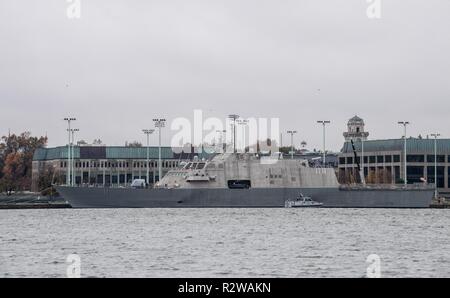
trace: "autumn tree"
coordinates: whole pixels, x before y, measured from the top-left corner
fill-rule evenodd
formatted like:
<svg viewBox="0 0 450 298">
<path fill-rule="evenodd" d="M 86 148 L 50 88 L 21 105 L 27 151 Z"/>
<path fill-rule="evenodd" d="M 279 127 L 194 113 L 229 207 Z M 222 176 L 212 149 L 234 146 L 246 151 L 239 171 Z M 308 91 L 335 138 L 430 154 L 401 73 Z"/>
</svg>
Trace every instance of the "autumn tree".
<svg viewBox="0 0 450 298">
<path fill-rule="evenodd" d="M 53 186 L 54 184 L 58 184 L 62 182 L 62 178 L 56 171 L 53 165 L 46 165 L 42 170 L 39 176 L 38 181 L 38 187 L 42 195 L 53 195 L 57 193 L 55 188 Z"/>
<path fill-rule="evenodd" d="M 14 134 L 2 137 L 0 143 L 0 191 L 5 191 L 10 192 L 14 190 L 25 190 L 30 189 L 31 185 L 32 159 L 36 149 L 45 146 L 47 139 L 46 137 L 32 137 L 29 132 L 25 132 L 19 135 Z"/>
</svg>

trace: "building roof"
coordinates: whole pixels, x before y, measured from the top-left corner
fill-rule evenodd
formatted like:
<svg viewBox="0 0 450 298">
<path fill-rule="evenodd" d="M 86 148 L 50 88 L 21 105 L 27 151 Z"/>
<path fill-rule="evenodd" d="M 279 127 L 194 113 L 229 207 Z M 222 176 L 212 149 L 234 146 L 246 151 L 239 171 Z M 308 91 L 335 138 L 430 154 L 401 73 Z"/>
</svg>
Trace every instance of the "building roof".
<svg viewBox="0 0 450 298">
<path fill-rule="evenodd" d="M 359 117 L 356 114 L 355 116 L 350 119 L 349 118 L 348 124 L 355 123 L 364 123 L 363 119 Z"/>
<path fill-rule="evenodd" d="M 147 147 L 105 146 L 76 146 L 73 148 L 74 158 L 79 159 L 146 159 L 147 153 Z M 67 146 L 58 146 L 60 147 L 48 148 L 39 148 L 34 153 L 33 160 L 38 161 L 50 160 L 67 159 L 68 153 Z M 207 158 L 212 155 L 203 151 L 202 153 L 186 152 L 181 149 L 174 152 L 171 147 L 161 147 L 161 159 L 189 159 L 196 155 L 200 158 Z M 159 153 L 158 147 L 149 147 L 149 159 L 158 159 Z"/>
<path fill-rule="evenodd" d="M 404 139 L 388 139 L 384 140 L 370 140 L 364 141 L 364 152 L 392 151 L 403 151 L 404 145 Z M 407 153 L 412 154 L 434 154 L 434 139 L 429 139 L 407 138 Z M 450 154 L 450 139 L 437 139 L 437 154 Z M 341 151 L 343 153 L 353 153 L 352 147 L 350 142 L 345 142 Z M 354 142 L 356 152 L 361 152 L 361 142 Z"/>
</svg>

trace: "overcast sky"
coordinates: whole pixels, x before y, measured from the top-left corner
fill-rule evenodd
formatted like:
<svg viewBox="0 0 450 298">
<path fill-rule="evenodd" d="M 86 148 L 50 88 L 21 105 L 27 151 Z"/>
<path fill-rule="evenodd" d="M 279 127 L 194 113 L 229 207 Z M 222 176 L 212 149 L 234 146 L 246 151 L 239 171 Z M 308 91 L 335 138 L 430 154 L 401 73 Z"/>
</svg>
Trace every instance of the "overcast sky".
<svg viewBox="0 0 450 298">
<path fill-rule="evenodd" d="M 410 120 L 409 136 L 439 131 L 444 137 L 450 137 L 450 0 L 382 0 L 381 19 L 369 19 L 366 14 L 368 3 L 364 0 L 179 0 L 143 1 L 133 0 L 81 0 L 81 19 L 68 19 L 66 11 L 69 4 L 64 0 L 0 0 L 0 134 L 29 130 L 36 135 L 48 134 L 50 146 L 66 144 L 66 123 L 61 119 L 68 115 L 77 117 L 76 127 L 80 129 L 79 137 L 88 141 L 99 138 L 109 145 L 123 145 L 125 141 L 146 141 L 140 129 L 153 126 L 152 117 L 164 117 L 170 120 L 176 117 L 193 118 L 193 109 L 202 109 L 206 117 L 212 116 L 224 118 L 232 112 L 246 117 L 280 117 L 282 132 L 294 128 L 300 132 L 295 138 L 297 145 L 304 139 L 310 148 L 321 148 L 322 134 L 316 120 L 323 119 L 331 120 L 327 138 L 330 149 L 340 150 L 347 120 L 356 114 L 364 119 L 371 138 L 398 138 L 402 133 L 397 120 Z M 171 133 L 166 127 L 166 137 Z"/>
</svg>

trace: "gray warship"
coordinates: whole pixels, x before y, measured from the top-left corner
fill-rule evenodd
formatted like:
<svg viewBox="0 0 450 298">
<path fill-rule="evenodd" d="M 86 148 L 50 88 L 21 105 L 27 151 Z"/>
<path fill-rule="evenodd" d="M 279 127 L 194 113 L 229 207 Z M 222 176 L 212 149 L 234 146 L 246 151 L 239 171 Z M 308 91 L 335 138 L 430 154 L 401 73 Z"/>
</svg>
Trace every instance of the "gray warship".
<svg viewBox="0 0 450 298">
<path fill-rule="evenodd" d="M 301 194 L 310 197 L 315 201 L 322 203 L 323 207 L 374 208 L 429 208 L 435 189 L 420 185 L 402 186 L 375 186 L 357 185 L 351 186 L 339 184 L 334 169 L 311 167 L 307 160 L 285 159 L 281 153 L 266 156 L 250 153 L 221 153 L 208 160 L 196 160 L 181 164 L 179 168 L 171 170 L 157 183 L 151 188 L 128 188 L 68 186 L 56 186 L 57 190 L 73 208 L 162 208 L 205 207 L 209 208 L 230 207 L 258 207 L 265 208 L 276 207 L 285 208 L 285 202 L 296 198 Z"/>
</svg>

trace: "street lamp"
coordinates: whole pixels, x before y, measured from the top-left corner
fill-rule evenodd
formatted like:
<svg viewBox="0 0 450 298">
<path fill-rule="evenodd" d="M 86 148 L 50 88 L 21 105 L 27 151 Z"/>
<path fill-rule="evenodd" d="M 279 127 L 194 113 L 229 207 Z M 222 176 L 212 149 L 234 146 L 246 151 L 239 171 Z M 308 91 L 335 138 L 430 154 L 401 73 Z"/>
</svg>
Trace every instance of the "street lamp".
<svg viewBox="0 0 450 298">
<path fill-rule="evenodd" d="M 226 135 L 226 130 L 216 130 L 217 133 L 219 133 L 220 139 L 220 144 L 222 145 L 222 149 L 224 153 L 226 149 L 226 139 L 224 137 L 225 133 Z"/>
<path fill-rule="evenodd" d="M 243 127 L 243 131 L 242 135 L 243 137 L 243 141 L 244 153 L 245 151 L 246 136 L 245 131 L 245 126 L 248 125 L 249 121 L 250 120 L 245 120 L 239 119 L 238 118 L 237 123 Z"/>
<path fill-rule="evenodd" d="M 154 118 L 153 121 L 156 128 L 158 128 L 159 140 L 159 151 L 158 168 L 158 172 L 159 174 L 158 181 L 160 181 L 162 177 L 162 173 L 161 154 L 161 129 L 166 126 L 165 125 L 166 119 L 160 118 L 161 119 Z"/>
<path fill-rule="evenodd" d="M 293 135 L 297 133 L 297 131 L 293 130 L 288 130 L 287 133 L 291 135 L 291 159 L 295 158 L 294 157 L 294 153 L 293 140 Z"/>
<path fill-rule="evenodd" d="M 232 114 L 227 117 L 232 120 L 233 120 L 233 153 L 236 153 L 236 121 L 239 117 L 239 115 L 233 114 Z"/>
<path fill-rule="evenodd" d="M 75 180 L 75 167 L 74 156 L 75 156 L 74 152 L 75 136 L 75 132 L 77 132 L 80 130 L 78 129 L 71 129 L 72 140 L 71 143 L 71 169 L 72 173 L 71 175 L 72 177 L 71 182 L 72 180 L 71 185 L 74 186 L 76 181 Z"/>
<path fill-rule="evenodd" d="M 149 184 L 149 137 L 154 131 L 154 129 L 143 129 L 144 134 L 146 134 L 147 138 L 146 158 L 147 159 L 146 164 L 146 182 L 148 186 Z"/>
<path fill-rule="evenodd" d="M 406 128 L 408 124 L 409 126 L 410 122 L 406 121 L 398 121 L 399 126 L 400 125 L 403 125 L 404 129 L 404 137 L 403 135 L 404 141 L 404 185 L 407 186 L 407 152 L 406 154 L 407 149 L 407 145 Z"/>
<path fill-rule="evenodd" d="M 71 122 L 76 120 L 76 118 L 71 117 L 67 117 L 63 120 L 68 122 L 68 130 L 67 128 L 68 134 L 68 143 L 67 166 L 67 171 L 66 184 L 68 187 L 71 183 L 70 174 L 71 176 L 70 159 L 71 153 L 70 155 L 71 148 L 71 144 L 70 146 L 71 140 L 71 130 L 70 126 Z"/>
<path fill-rule="evenodd" d="M 435 192 L 435 198 L 437 201 L 438 197 L 437 180 L 437 137 L 441 136 L 440 135 L 439 133 L 430 134 L 435 138 L 434 143 L 434 164 L 435 162 L 434 168 Z"/>
<path fill-rule="evenodd" d="M 364 186 L 366 184 L 365 179 L 364 161 L 364 136 L 362 136 L 361 139 L 361 165 L 362 171 L 361 179 Z"/>
<path fill-rule="evenodd" d="M 327 120 L 320 120 L 316 122 L 323 125 L 323 165 L 325 168 L 326 162 L 326 124 L 330 124 L 331 122 Z"/>
</svg>

